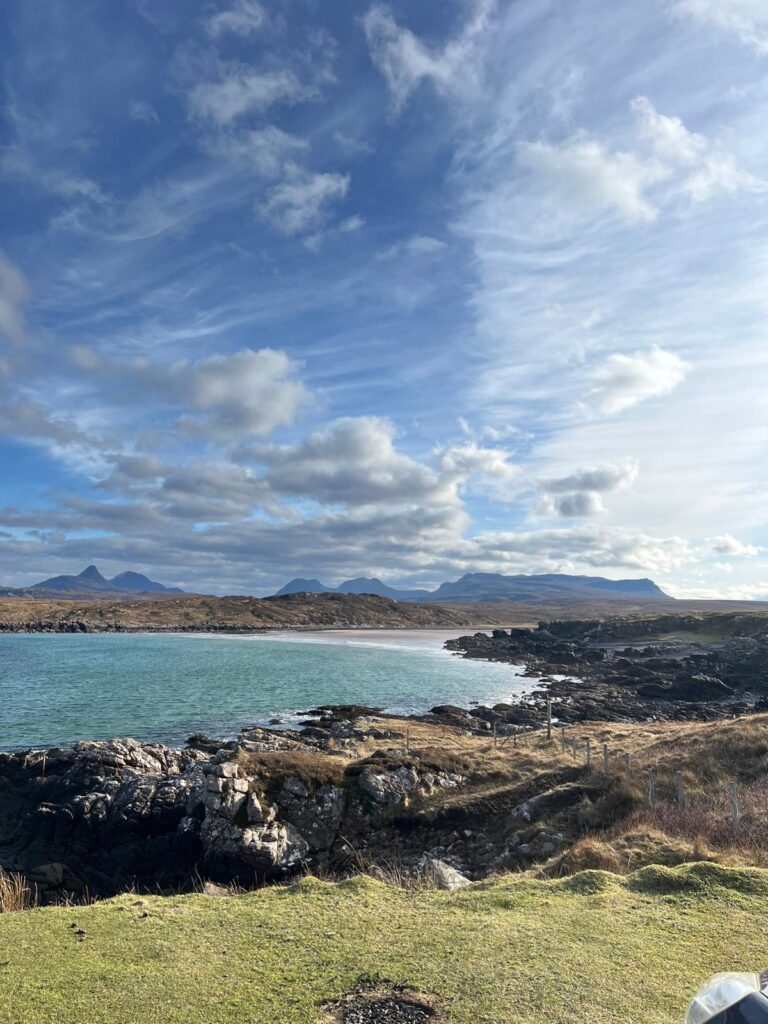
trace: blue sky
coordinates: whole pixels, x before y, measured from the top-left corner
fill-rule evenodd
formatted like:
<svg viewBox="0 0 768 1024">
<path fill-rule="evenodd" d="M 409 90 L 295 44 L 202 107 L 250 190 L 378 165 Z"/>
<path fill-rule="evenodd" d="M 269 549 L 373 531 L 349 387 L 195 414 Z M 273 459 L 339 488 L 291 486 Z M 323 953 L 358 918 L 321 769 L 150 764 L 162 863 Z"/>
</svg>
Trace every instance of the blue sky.
<svg viewBox="0 0 768 1024">
<path fill-rule="evenodd" d="M 595 0 L 464 0 L 443 4 L 151 0 L 8 0 L 0 14 L 0 584 L 20 585 L 94 561 L 108 574 L 132 567 L 191 590 L 268 593 L 295 574 L 335 581 L 362 574 L 426 586 L 468 571 L 557 571 L 652 577 L 680 596 L 768 597 L 766 502 L 768 251 L 768 10 L 760 0 L 651 0 L 641 5 Z"/>
</svg>

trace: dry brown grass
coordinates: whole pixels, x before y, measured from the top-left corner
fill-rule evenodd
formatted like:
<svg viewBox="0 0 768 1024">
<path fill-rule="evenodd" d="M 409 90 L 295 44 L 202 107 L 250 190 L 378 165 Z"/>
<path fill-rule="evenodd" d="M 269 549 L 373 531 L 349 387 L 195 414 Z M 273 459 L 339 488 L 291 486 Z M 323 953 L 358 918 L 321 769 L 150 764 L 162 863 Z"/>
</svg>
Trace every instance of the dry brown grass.
<svg viewBox="0 0 768 1024">
<path fill-rule="evenodd" d="M 700 838 L 692 841 L 684 837 L 670 836 L 657 828 L 639 826 L 612 837 L 605 833 L 601 837 L 586 836 L 541 867 L 536 873 L 541 877 L 563 877 L 587 870 L 603 870 L 618 874 L 626 874 L 645 866 L 653 864 L 673 867 L 685 863 L 707 861 L 722 863 L 736 863 L 731 857 L 713 850 Z"/>
<path fill-rule="evenodd" d="M 13 872 L 6 872 L 0 866 L 0 913 L 18 912 L 29 909 L 37 904 L 37 893 L 35 887 L 29 884 L 23 875 Z"/>
<path fill-rule="evenodd" d="M 297 749 L 285 751 L 251 752 L 239 751 L 238 760 L 244 770 L 251 774 L 261 775 L 268 779 L 270 785 L 280 784 L 289 777 L 297 778 L 311 789 L 327 784 L 342 784 L 348 760 L 342 757 L 317 751 Z"/>
</svg>

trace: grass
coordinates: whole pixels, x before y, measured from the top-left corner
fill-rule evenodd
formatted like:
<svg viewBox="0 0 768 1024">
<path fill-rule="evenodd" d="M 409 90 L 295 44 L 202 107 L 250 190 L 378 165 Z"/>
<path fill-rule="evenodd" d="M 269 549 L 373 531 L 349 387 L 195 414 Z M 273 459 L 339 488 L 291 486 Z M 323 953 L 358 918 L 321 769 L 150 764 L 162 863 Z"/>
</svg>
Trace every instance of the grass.
<svg viewBox="0 0 768 1024">
<path fill-rule="evenodd" d="M 32 907 L 36 901 L 36 891 L 30 886 L 22 875 L 12 872 L 7 872 L 0 866 L 0 914 L 4 914 L 26 910 Z"/>
<path fill-rule="evenodd" d="M 322 1018 L 324 1002 L 341 998 L 365 976 L 409 985 L 441 999 L 451 1024 L 539 1024 L 544 1021 L 562 1024 L 670 1024 L 681 1021 L 687 999 L 706 975 L 724 969 L 754 970 L 768 963 L 768 935 L 763 926 L 768 872 L 697 865 L 674 869 L 653 867 L 622 878 L 595 871 L 556 881 L 507 878 L 452 894 L 426 890 L 406 891 L 363 877 L 336 885 L 309 878 L 294 886 L 232 896 L 124 897 L 87 907 L 38 909 L 0 917 L 0 1023 L 5 1024 L 151 1024 L 229 1024 L 234 1020 L 256 1024 L 315 1024 Z"/>
<path fill-rule="evenodd" d="M 240 751 L 237 758 L 243 769 L 249 773 L 262 774 L 267 778 L 270 789 L 277 789 L 287 777 L 297 778 L 311 789 L 327 784 L 340 784 L 343 780 L 345 761 L 337 757 L 311 750 L 292 750 L 255 753 Z"/>
</svg>

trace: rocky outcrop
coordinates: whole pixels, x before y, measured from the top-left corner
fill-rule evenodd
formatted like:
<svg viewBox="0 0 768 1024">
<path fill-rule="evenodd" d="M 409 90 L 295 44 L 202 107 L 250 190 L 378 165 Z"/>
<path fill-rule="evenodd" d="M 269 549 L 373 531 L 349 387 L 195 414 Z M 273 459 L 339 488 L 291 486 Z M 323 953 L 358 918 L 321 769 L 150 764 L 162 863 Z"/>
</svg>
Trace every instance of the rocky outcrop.
<svg viewBox="0 0 768 1024">
<path fill-rule="evenodd" d="M 429 796 L 439 789 L 453 788 L 461 784 L 463 778 L 460 774 L 447 772 L 419 772 L 412 766 L 403 765 L 397 768 L 385 771 L 378 770 L 372 766 L 365 767 L 358 777 L 359 788 L 376 803 L 382 805 L 405 805 L 413 795 Z"/>
<path fill-rule="evenodd" d="M 402 812 L 418 800 L 462 784 L 462 775 L 415 765 L 366 764 L 336 780 L 304 778 L 285 772 L 262 755 L 301 750 L 321 758 L 316 741 L 297 734 L 254 729 L 224 747 L 200 736 L 183 751 L 129 740 L 77 744 L 67 749 L 0 754 L 0 867 L 24 874 L 45 895 L 60 890 L 104 896 L 132 886 L 169 889 L 188 888 L 196 878 L 250 885 L 291 876 L 305 867 L 349 862 L 342 836 L 349 832 L 358 844 L 377 832 L 379 819 L 395 810 Z M 330 716 L 322 733 L 345 732 L 350 722 Z"/>
<path fill-rule="evenodd" d="M 20 871 L 43 889 L 61 887 L 72 891 L 113 892 L 131 884 L 174 884 L 192 870 L 199 856 L 198 840 L 178 828 L 185 815 L 187 799 L 197 784 L 205 756 L 194 750 L 173 750 L 158 744 L 140 744 L 130 739 L 103 743 L 80 743 L 70 748 L 14 754 L 0 754 L 0 866 Z"/>
<path fill-rule="evenodd" d="M 471 634 L 449 642 L 447 646 L 469 658 L 506 662 L 522 667 L 526 675 L 543 679 L 544 687 L 516 704 L 474 709 L 469 713 L 492 725 L 541 726 L 546 698 L 552 701 L 554 718 L 564 724 L 588 720 L 626 722 L 652 720 L 707 720 L 739 714 L 762 707 L 768 697 L 768 679 L 764 667 L 768 660 L 768 621 L 764 616 L 724 615 L 710 617 L 672 614 L 638 619 L 620 619 L 541 622 L 536 629 L 519 628 Z M 445 707 L 436 709 L 442 719 L 456 712 Z M 676 639 L 686 633 L 689 639 Z"/>
</svg>

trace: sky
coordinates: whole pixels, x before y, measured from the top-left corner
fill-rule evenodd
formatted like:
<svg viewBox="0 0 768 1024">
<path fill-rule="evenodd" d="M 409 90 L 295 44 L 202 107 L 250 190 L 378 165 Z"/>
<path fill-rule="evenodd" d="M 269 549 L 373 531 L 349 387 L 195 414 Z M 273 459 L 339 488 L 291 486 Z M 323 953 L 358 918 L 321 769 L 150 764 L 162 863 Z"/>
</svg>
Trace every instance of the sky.
<svg viewBox="0 0 768 1024">
<path fill-rule="evenodd" d="M 95 562 L 106 575 L 134 568 L 168 584 L 211 593 L 271 593 L 294 575 L 332 583 L 363 574 L 401 585 L 429 586 L 468 572 L 559 572 L 654 579 L 677 597 L 768 598 L 768 7 L 763 0 L 483 0 L 372 2 L 368 0 L 112 0 L 5 0 L 0 21 L 0 586 L 22 586 Z"/>
</svg>

